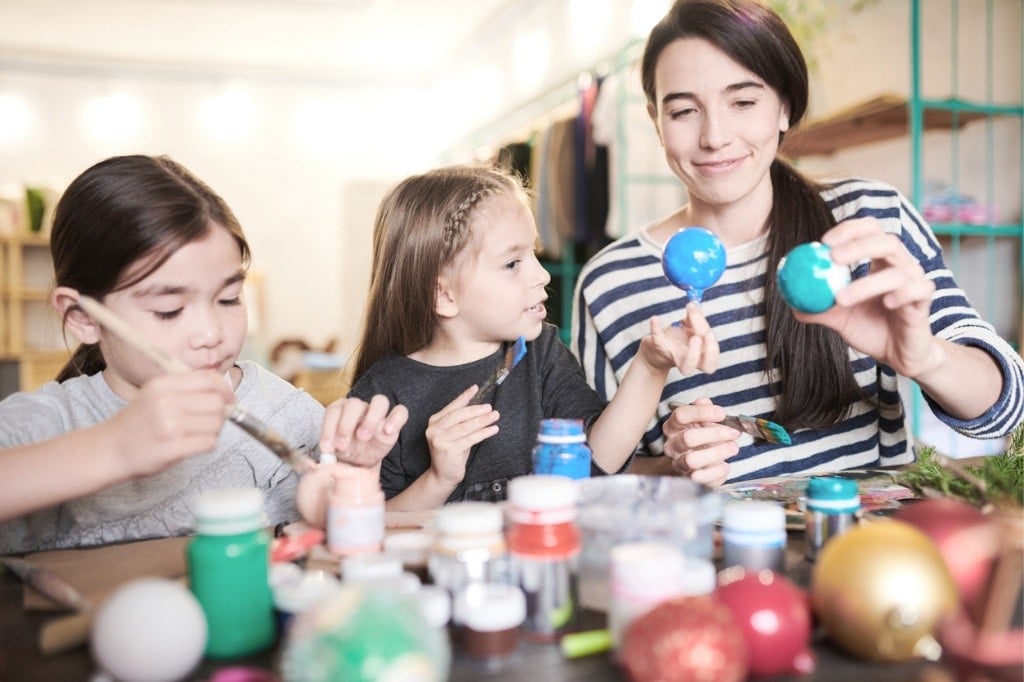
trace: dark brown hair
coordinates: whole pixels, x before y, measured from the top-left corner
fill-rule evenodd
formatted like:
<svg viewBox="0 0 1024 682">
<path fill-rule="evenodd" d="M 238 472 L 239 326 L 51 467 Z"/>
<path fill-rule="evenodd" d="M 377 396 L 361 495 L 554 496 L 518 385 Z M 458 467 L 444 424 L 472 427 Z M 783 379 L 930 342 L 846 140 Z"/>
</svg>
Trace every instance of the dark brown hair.
<svg viewBox="0 0 1024 682">
<path fill-rule="evenodd" d="M 409 355 L 426 346 L 437 331 L 440 321 L 435 308 L 436 284 L 440 275 L 470 244 L 474 217 L 483 202 L 495 197 L 509 197 L 529 205 L 529 198 L 520 181 L 508 171 L 485 165 L 463 165 L 437 169 L 405 179 L 389 192 L 380 205 L 374 227 L 371 279 L 362 332 L 352 382 L 359 379 L 374 363 L 388 355 Z"/>
<path fill-rule="evenodd" d="M 222 198 L 180 164 L 165 156 L 130 155 L 109 158 L 90 167 L 74 179 L 62 195 L 56 207 L 50 245 L 57 286 L 69 287 L 98 300 L 112 292 L 126 288 L 144 279 L 162 265 L 176 250 L 207 235 L 213 223 L 228 230 L 239 244 L 243 265 L 248 267 L 250 251 L 239 222 Z M 97 343 L 79 346 L 57 377 L 57 381 L 101 371 L 107 366 Z"/>
<path fill-rule="evenodd" d="M 847 345 L 837 332 L 822 326 L 798 323 L 782 299 L 774 277 L 779 261 L 796 245 L 819 239 L 836 221 L 820 194 L 825 187 L 803 176 L 785 160 L 776 157 L 770 169 L 774 200 L 769 218 L 768 257 L 764 304 L 767 367 L 778 370 L 779 382 L 770 386 L 776 402 L 775 419 L 792 428 L 829 426 L 841 420 L 861 394 L 850 363 Z M 808 76 L 806 62 L 790 31 L 776 13 L 756 0 L 677 0 L 664 18 L 651 31 L 642 58 L 642 84 L 648 103 L 656 108 L 655 72 L 659 56 L 670 43 L 683 38 L 701 38 L 765 81 L 788 106 L 790 129 L 797 125 L 806 111 L 808 96 Z"/>
</svg>

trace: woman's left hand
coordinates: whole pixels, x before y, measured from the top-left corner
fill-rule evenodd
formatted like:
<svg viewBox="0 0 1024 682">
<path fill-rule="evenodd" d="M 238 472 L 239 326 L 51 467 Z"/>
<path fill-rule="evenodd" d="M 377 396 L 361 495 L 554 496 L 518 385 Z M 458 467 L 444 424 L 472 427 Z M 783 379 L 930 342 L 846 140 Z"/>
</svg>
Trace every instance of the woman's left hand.
<svg viewBox="0 0 1024 682">
<path fill-rule="evenodd" d="M 870 262 L 869 275 L 853 281 L 836 293 L 836 305 L 821 314 L 794 313 L 799 321 L 824 325 L 834 329 L 854 348 L 889 366 L 902 375 L 913 378 L 934 368 L 941 360 L 942 351 L 930 328 L 929 315 L 935 285 L 926 275 L 921 265 L 907 250 L 896 235 L 883 232 L 880 224 L 874 217 L 848 220 L 838 224 L 823 236 L 822 242 L 831 247 L 831 258 L 838 264 L 853 267 L 866 260 Z"/>
</svg>

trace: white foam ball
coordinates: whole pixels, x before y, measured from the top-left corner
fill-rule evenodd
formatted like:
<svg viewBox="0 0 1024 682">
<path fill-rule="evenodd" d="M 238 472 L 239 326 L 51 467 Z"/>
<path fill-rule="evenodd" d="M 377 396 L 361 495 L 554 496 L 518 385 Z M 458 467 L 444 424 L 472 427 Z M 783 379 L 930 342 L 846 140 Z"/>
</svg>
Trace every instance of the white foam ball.
<svg viewBox="0 0 1024 682">
<path fill-rule="evenodd" d="M 116 590 L 98 609 L 91 631 L 91 647 L 93 658 L 101 669 L 122 682 L 170 682 L 182 679 L 195 667 L 202 657 L 207 637 L 207 623 L 199 602 L 189 590 L 179 582 L 161 578 L 142 578 L 127 583 Z"/>
</svg>

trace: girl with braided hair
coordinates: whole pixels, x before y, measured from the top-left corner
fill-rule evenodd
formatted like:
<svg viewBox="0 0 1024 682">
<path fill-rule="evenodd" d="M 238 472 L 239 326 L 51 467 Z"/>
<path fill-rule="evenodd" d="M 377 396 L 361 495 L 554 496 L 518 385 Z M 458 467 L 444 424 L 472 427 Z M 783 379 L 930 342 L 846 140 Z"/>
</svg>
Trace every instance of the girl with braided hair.
<svg viewBox="0 0 1024 682">
<path fill-rule="evenodd" d="M 579 365 L 560 340 L 556 327 L 544 322 L 549 276 L 535 256 L 537 233 L 527 192 L 516 178 L 501 170 L 482 166 L 453 166 L 405 179 L 384 198 L 376 218 L 370 290 L 350 395 L 359 398 L 381 394 L 408 409 L 409 418 L 381 468 L 381 482 L 391 510 L 431 509 L 450 501 L 472 499 L 503 500 L 508 479 L 532 472 L 531 452 L 542 418 L 583 419 L 593 453 L 593 473 L 623 471 L 655 410 L 670 367 L 688 374 L 715 361 L 714 352 L 703 345 L 701 331 L 679 326 L 664 328 L 653 318 L 614 400 L 607 404 L 587 384 Z M 524 336 L 528 351 L 495 392 L 489 404 L 472 404 L 473 398 L 504 359 L 506 345 Z"/>
</svg>

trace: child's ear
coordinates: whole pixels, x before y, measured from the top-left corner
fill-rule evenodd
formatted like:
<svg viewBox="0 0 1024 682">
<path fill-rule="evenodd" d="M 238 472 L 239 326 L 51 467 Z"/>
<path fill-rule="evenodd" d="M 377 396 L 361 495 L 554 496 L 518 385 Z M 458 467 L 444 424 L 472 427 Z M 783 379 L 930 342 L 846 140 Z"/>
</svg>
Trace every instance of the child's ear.
<svg viewBox="0 0 1024 682">
<path fill-rule="evenodd" d="M 65 327 L 83 344 L 96 344 L 100 339 L 100 328 L 78 305 L 78 292 L 68 287 L 56 287 L 51 296 L 51 303 L 59 316 L 64 322 Z"/>
<path fill-rule="evenodd" d="M 446 318 L 453 318 L 459 313 L 459 308 L 453 286 L 444 276 L 438 278 L 435 295 L 435 312 L 440 316 Z"/>
</svg>

